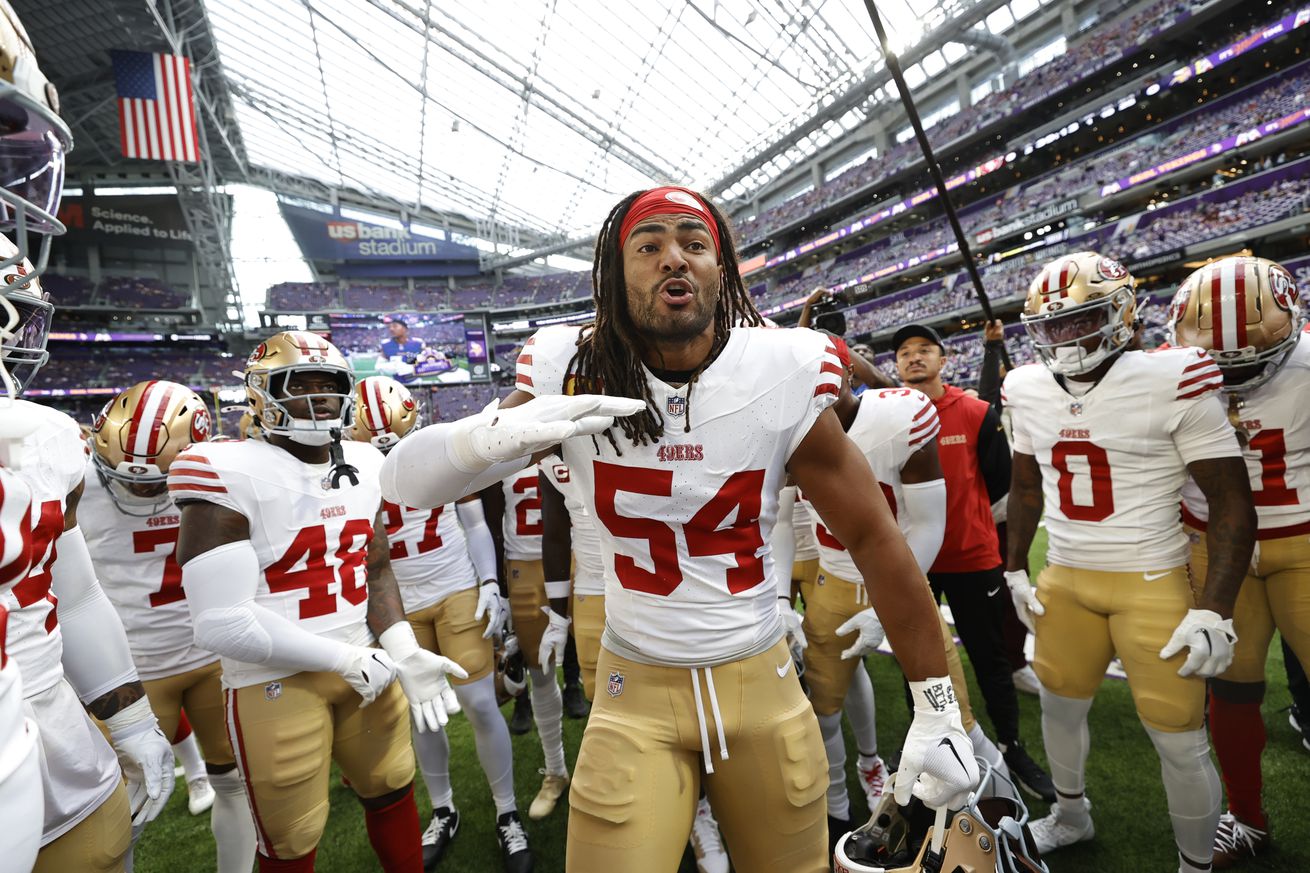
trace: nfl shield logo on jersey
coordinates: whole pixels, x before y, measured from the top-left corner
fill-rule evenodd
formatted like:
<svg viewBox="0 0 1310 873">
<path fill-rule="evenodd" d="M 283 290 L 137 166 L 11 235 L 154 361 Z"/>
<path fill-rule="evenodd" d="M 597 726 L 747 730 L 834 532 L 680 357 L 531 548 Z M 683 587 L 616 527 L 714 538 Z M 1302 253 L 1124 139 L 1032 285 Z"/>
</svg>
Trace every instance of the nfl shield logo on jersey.
<svg viewBox="0 0 1310 873">
<path fill-rule="evenodd" d="M 1073 401 L 1070 405 L 1070 412 L 1075 416 L 1080 416 L 1084 413 L 1084 408 L 1082 403 L 1078 401 Z"/>
<path fill-rule="evenodd" d="M 265 699 L 271 701 L 280 698 L 283 688 L 281 681 L 274 681 L 268 683 L 265 687 Z"/>
<path fill-rule="evenodd" d="M 667 398 L 666 408 L 670 416 L 675 417 L 681 417 L 685 414 L 687 405 L 687 399 L 679 395 L 672 395 Z"/>
<path fill-rule="evenodd" d="M 616 671 L 612 671 L 609 675 L 607 687 L 607 691 L 611 697 L 617 697 L 622 693 L 624 685 L 624 675 Z"/>
</svg>

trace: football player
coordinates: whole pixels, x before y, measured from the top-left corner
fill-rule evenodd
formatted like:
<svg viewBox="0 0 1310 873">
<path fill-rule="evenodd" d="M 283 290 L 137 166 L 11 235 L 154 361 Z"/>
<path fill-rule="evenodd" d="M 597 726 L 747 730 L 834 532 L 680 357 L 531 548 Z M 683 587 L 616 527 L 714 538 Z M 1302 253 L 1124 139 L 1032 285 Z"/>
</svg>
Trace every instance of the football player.
<svg viewBox="0 0 1310 873">
<path fill-rule="evenodd" d="M 1171 310 L 1169 344 L 1199 347 L 1209 352 L 1222 371 L 1230 421 L 1237 427 L 1258 517 L 1257 548 L 1234 607 L 1233 624 L 1238 638 L 1231 667 L 1210 681 L 1209 726 L 1228 796 L 1228 809 L 1221 817 L 1215 844 L 1214 867 L 1226 867 L 1266 849 L 1270 833 L 1261 802 L 1261 756 L 1266 740 L 1260 706 L 1265 690 L 1265 663 L 1275 627 L 1301 661 L 1310 663 L 1310 405 L 1310 341 L 1303 338 L 1304 313 L 1294 278 L 1283 266 L 1262 258 L 1226 257 L 1196 270 L 1180 285 Z M 1190 563 L 1193 584 L 1207 577 L 1209 560 L 1205 534 L 1209 516 L 1204 496 L 1189 484 L 1184 490 L 1184 521 L 1195 533 Z"/>
<path fill-rule="evenodd" d="M 507 609 L 501 596 L 494 547 L 479 498 L 473 495 L 453 504 L 422 511 L 383 501 L 391 563 L 408 620 L 422 648 L 455 660 L 469 676 L 451 681 L 456 699 L 471 724 L 478 757 L 489 784 L 496 811 L 496 834 L 506 872 L 522 873 L 532 870 L 532 857 L 515 799 L 510 735 L 498 708 L 495 689 L 492 636 L 501 629 Z M 407 387 L 383 375 L 363 379 L 355 386 L 352 439 L 370 443 L 385 453 L 419 426 L 419 410 Z M 434 814 L 423 836 L 424 869 L 436 868 L 458 830 L 460 818 L 454 803 L 449 771 L 449 743 L 445 732 L 414 732 L 414 747 L 431 799 Z"/>
<path fill-rule="evenodd" d="M 539 470 L 534 466 L 483 492 L 489 520 L 506 568 L 509 602 L 514 631 L 530 677 L 530 708 L 542 743 L 545 765 L 542 784 L 529 809 L 529 818 L 536 820 L 549 816 L 568 787 L 569 778 L 563 745 L 563 700 L 554 669 L 561 663 L 569 626 L 568 610 L 569 584 L 567 573 L 561 581 L 547 581 L 542 565 L 542 499 L 539 489 Z M 525 702 L 522 697 L 516 702 L 515 717 L 520 717 Z"/>
<path fill-rule="evenodd" d="M 35 519 L 32 530 L 33 563 L 29 573 L 2 597 L 8 613 L 7 651 L 22 671 L 26 716 L 40 726 L 40 766 L 44 788 L 43 831 L 35 870 L 122 870 L 134 826 L 142 827 L 161 811 L 172 790 L 173 751 L 158 727 L 135 669 L 121 622 L 98 584 L 76 516 L 86 456 L 79 426 L 65 414 L 17 399 L 3 413 L 12 422 L 22 422 L 22 441 L 11 453 L 22 458 L 15 470 L 32 491 Z M 51 236 L 65 230 L 55 217 L 62 188 L 64 160 L 72 138 L 56 114 L 57 94 L 38 69 L 28 36 L 7 2 L 0 5 L 0 107 L 10 122 L 3 133 L 10 172 L 0 184 L 0 230 L 15 236 L 0 238 L 0 289 L 18 318 L 4 337 L 3 360 L 19 394 L 49 357 L 45 347 L 53 309 L 36 278 L 45 268 Z M 38 242 L 35 268 L 27 253 L 32 233 Z M 88 711 L 106 724 L 110 743 L 88 716 Z"/>
<path fill-rule="evenodd" d="M 81 506 L 81 526 L 100 582 L 123 622 L 133 658 L 162 731 L 170 739 L 177 734 L 183 708 L 199 739 L 214 797 L 211 824 L 217 846 L 218 873 L 248 873 L 255 857 L 254 827 L 226 730 L 218 656 L 196 646 L 174 551 L 178 536 L 179 513 L 168 494 L 166 476 L 172 462 L 188 445 L 204 443 L 210 432 L 210 414 L 202 398 L 181 384 L 163 380 L 141 382 L 109 400 L 93 423 Z"/>
<path fill-rule="evenodd" d="M 457 663 L 421 648 L 409 623 L 389 563 L 389 546 L 378 483 L 382 454 L 370 444 L 340 440 L 349 420 L 353 378 L 348 362 L 328 340 L 308 332 L 288 331 L 271 336 L 251 353 L 243 371 L 247 399 L 265 439 L 196 445 L 173 459 L 167 486 L 182 512 L 176 555 L 197 644 L 221 655 L 228 731 L 255 821 L 261 871 L 310 871 L 328 815 L 328 773 L 334 760 L 363 804 L 368 836 L 384 872 L 421 870 L 421 837 L 413 792 L 414 760 L 409 735 L 411 717 L 419 730 L 438 731 L 458 705 L 445 677 L 467 678 Z"/>
<path fill-rule="evenodd" d="M 517 389 L 496 409 L 453 423 L 426 427 L 391 453 L 383 466 L 384 492 L 411 505 L 435 505 L 513 474 L 557 445 L 600 526 L 606 574 L 606 623 L 596 675 L 606 680 L 586 727 L 571 789 L 566 870 L 666 871 L 676 867 L 704 784 L 738 870 L 813 873 L 828 870 L 823 750 L 817 722 L 797 680 L 776 604 L 775 566 L 768 546 L 784 481 L 789 472 L 870 579 L 869 593 L 911 683 L 915 711 L 894 793 L 907 803 L 913 791 L 935 806 L 957 802 L 979 778 L 949 679 L 932 596 L 867 464 L 829 409 L 839 390 L 841 364 L 828 338 L 812 331 L 733 327 L 760 323 L 740 275 L 726 219 L 698 193 L 663 186 L 626 196 L 608 215 L 597 241 L 594 291 L 598 319 L 588 327 L 546 327 L 529 340 L 518 360 Z"/>
<path fill-rule="evenodd" d="M 1150 353 L 1126 350 L 1134 332 L 1136 301 L 1133 278 L 1119 262 L 1090 251 L 1060 257 L 1045 266 L 1031 284 L 1021 319 L 1043 363 L 1012 369 L 1004 382 L 1005 402 L 1011 413 L 1014 449 L 1012 484 L 1008 504 L 1008 583 L 1019 615 L 1034 633 L 1045 745 L 1058 795 L 1050 815 L 1033 823 L 1033 834 L 1043 852 L 1092 838 L 1094 830 L 1083 783 L 1089 743 L 1087 713 L 1112 657 L 1121 659 L 1139 716 L 1158 754 L 1183 873 L 1210 869 L 1221 795 L 1203 724 L 1205 679 L 1222 673 L 1232 659 L 1234 601 L 1251 555 L 1256 518 L 1239 446 L 1218 396 L 1223 374 L 1204 350 L 1180 347 Z M 1194 601 L 1187 570 L 1188 542 L 1179 519 L 1180 490 L 1189 473 L 1200 488 L 1213 522 L 1208 531 L 1209 570 L 1203 588 Z M 1049 538 L 1047 564 L 1033 588 L 1024 569 L 1042 509 Z"/>
<path fill-rule="evenodd" d="M 833 338 L 845 371 L 838 400 L 833 409 L 847 434 L 863 454 L 872 469 L 918 563 L 925 573 L 935 559 L 945 532 L 946 485 L 937 457 L 937 437 L 940 427 L 934 405 L 923 393 L 907 388 L 869 390 L 857 396 L 850 386 L 871 365 L 849 353 L 843 341 Z M 829 834 L 834 841 L 849 828 L 849 804 L 845 776 L 846 749 L 840 726 L 840 705 L 854 677 L 867 676 L 863 659 L 880 645 L 884 635 L 875 611 L 870 608 L 863 578 L 848 552 L 816 518 L 811 522 L 820 552 L 820 568 L 816 579 L 802 589 L 806 606 L 804 618 L 806 676 L 828 755 L 829 775 L 828 806 L 831 828 L 841 826 L 841 832 Z M 1000 752 L 973 718 L 963 670 L 953 636 L 942 620 L 942 641 L 963 724 L 974 746 L 973 752 L 1004 773 L 1007 769 Z M 862 754 L 857 766 L 871 814 L 878 808 L 887 768 L 876 754 Z M 808 501 L 802 501 L 809 519 Z"/>
</svg>

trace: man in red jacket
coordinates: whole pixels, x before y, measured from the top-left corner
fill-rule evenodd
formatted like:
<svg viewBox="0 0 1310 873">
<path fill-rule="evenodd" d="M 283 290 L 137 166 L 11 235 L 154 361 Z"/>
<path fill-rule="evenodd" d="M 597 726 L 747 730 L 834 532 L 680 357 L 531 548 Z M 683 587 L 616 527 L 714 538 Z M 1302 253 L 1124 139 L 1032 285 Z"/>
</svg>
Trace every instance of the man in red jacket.
<svg viewBox="0 0 1310 873">
<path fill-rule="evenodd" d="M 1056 795 L 1049 775 L 1029 756 L 1020 741 L 1018 704 L 1010 664 L 1006 657 L 1003 630 L 1006 588 L 991 505 L 1008 493 L 1010 478 L 1010 452 L 999 416 L 989 404 L 941 381 L 946 352 L 937 331 L 923 325 L 906 325 L 892 338 L 901 381 L 931 397 L 940 419 L 939 455 L 947 486 L 947 517 L 944 542 L 927 577 L 938 600 L 945 595 L 951 607 L 956 629 L 971 661 L 1002 751 L 1012 774 L 1029 792 L 1050 802 Z"/>
</svg>

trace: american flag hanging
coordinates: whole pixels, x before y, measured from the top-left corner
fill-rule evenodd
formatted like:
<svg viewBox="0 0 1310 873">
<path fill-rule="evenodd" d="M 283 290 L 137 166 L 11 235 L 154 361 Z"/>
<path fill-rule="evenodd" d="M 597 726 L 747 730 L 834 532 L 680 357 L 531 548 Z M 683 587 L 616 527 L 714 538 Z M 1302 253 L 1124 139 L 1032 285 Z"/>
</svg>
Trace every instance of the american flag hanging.
<svg viewBox="0 0 1310 873">
<path fill-rule="evenodd" d="M 130 158 L 195 162 L 200 161 L 189 59 L 176 55 L 127 51 L 112 51 L 111 56 L 118 97 L 121 148 L 124 156 Z"/>
</svg>

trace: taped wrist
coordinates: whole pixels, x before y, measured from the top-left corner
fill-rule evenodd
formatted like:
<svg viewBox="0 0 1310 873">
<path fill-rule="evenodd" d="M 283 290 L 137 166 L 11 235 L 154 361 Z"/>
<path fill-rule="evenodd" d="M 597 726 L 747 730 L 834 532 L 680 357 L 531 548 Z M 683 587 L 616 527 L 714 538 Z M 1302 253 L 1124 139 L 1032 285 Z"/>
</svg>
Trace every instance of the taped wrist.
<svg viewBox="0 0 1310 873">
<path fill-rule="evenodd" d="M 915 713 L 938 714 L 958 712 L 959 708 L 954 689 L 949 676 L 908 682 Z"/>
<path fill-rule="evenodd" d="M 564 580 L 548 581 L 544 582 L 546 597 L 551 600 L 555 599 L 568 598 L 571 592 L 571 580 L 565 578 Z"/>
</svg>

